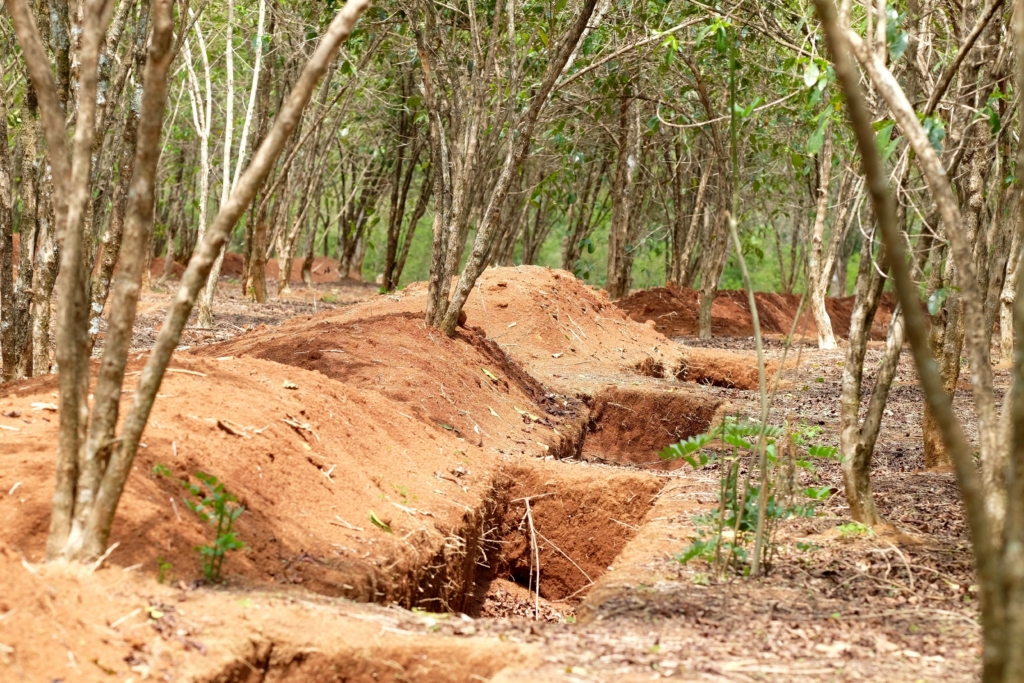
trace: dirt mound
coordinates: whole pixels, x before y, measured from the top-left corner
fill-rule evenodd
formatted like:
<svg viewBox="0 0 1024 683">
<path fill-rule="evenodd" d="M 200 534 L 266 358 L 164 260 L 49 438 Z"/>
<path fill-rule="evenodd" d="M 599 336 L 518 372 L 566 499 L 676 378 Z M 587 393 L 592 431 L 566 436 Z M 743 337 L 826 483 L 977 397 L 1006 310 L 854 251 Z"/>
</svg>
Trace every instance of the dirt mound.
<svg viewBox="0 0 1024 683">
<path fill-rule="evenodd" d="M 165 464 L 178 479 L 204 470 L 221 478 L 247 509 L 236 525 L 247 549 L 230 557 L 225 567 L 230 582 L 300 584 L 324 594 L 407 603 L 430 597 L 445 600 L 473 575 L 438 582 L 426 568 L 452 528 L 462 526 L 467 508 L 479 509 L 488 493 L 489 474 L 498 464 L 481 458 L 480 447 L 464 439 L 442 420 L 452 419 L 429 405 L 410 414 L 378 394 L 330 380 L 321 374 L 258 359 L 223 360 L 179 358 L 165 380 L 114 527 L 111 540 L 120 544 L 111 559 L 124 566 L 138 564 L 155 575 L 159 563 L 175 577 L 193 579 L 200 575 L 200 561 L 192 547 L 209 541 L 210 531 L 182 506 L 179 485 L 151 473 L 154 464 Z M 37 561 L 42 555 L 52 488 L 52 452 L 56 437 L 56 416 L 31 409 L 32 402 L 51 401 L 55 382 L 40 382 L 0 401 L 6 411 L 20 411 L 22 418 L 2 418 L 18 431 L 0 444 L 10 463 L 0 478 L 3 490 L 16 489 L 18 504 L 0 508 L 3 538 Z M 373 527 L 370 512 L 391 526 L 392 534 Z M 509 422 L 517 416 L 514 411 L 491 399 Z M 515 393 L 517 402 L 539 411 L 524 395 Z M 382 557 L 395 565 L 387 572 Z"/>
<path fill-rule="evenodd" d="M 698 333 L 699 323 L 698 295 L 695 290 L 669 286 L 635 291 L 615 304 L 637 322 L 653 321 L 656 330 L 668 336 L 693 336 Z M 733 336 L 753 336 L 753 329 L 747 294 L 742 290 L 718 291 L 712 310 L 712 331 L 714 335 Z M 800 302 L 801 296 L 757 291 L 755 296 L 762 333 L 788 335 L 792 328 Z M 848 337 L 854 297 L 826 298 L 826 307 L 836 336 Z M 872 326 L 871 339 L 884 340 L 896 304 L 895 297 L 890 293 L 884 293 Z M 797 334 L 813 336 L 816 332 L 811 314 L 806 306 L 797 329 Z"/>
<path fill-rule="evenodd" d="M 193 547 L 209 541 L 210 530 L 184 508 L 176 482 L 153 474 L 154 464 L 166 464 L 175 478 L 186 479 L 201 470 L 218 476 L 247 508 L 236 528 L 247 549 L 228 558 L 225 568 L 230 585 L 286 584 L 359 600 L 461 610 L 477 582 L 478 559 L 486 552 L 486 532 L 501 518 L 509 466 L 520 472 L 537 458 L 564 458 L 580 454 L 589 412 L 583 402 L 547 389 L 515 357 L 525 358 L 556 376 L 568 366 L 594 377 L 637 376 L 629 364 L 654 353 L 670 368 L 679 358 L 662 335 L 632 321 L 575 280 L 540 268 L 520 278 L 513 268 L 483 279 L 484 294 L 472 303 L 487 307 L 491 328 L 517 331 L 506 319 L 514 316 L 525 329 L 506 347 L 474 330 L 460 330 L 451 340 L 422 324 L 422 310 L 404 311 L 415 297 L 379 297 L 346 310 L 295 319 L 277 328 L 260 328 L 234 340 L 179 354 L 164 381 L 110 538 L 119 544 L 110 561 L 190 580 L 200 575 L 200 560 Z M 22 549 L 33 562 L 41 559 L 48 522 L 57 416 L 32 404 L 54 402 L 56 378 L 48 377 L 3 386 L 0 407 L 15 417 L 0 418 L 8 429 L 0 446 L 10 463 L 0 475 L 0 490 L 15 490 L 17 504 L 0 507 L 0 540 Z M 145 357 L 139 353 L 129 370 L 137 374 Z M 126 402 L 133 391 L 133 373 L 125 385 Z"/>
<path fill-rule="evenodd" d="M 755 391 L 759 389 L 759 372 L 755 353 L 741 353 L 712 349 L 703 349 L 689 348 L 684 351 L 682 359 L 675 371 L 675 376 L 678 380 L 714 386 Z M 766 381 L 770 384 L 778 369 L 778 362 L 771 360 L 765 360 Z"/>
<path fill-rule="evenodd" d="M 18 550 L 0 542 L 0 570 L 4 577 L 4 595 L 0 600 L 0 679 L 17 681 L 184 680 L 200 683 L 265 680 L 333 681 L 340 669 L 350 682 L 409 681 L 419 683 L 462 683 L 494 675 L 503 668 L 520 666 L 529 661 L 529 648 L 489 638 L 423 636 L 415 632 L 425 619 L 374 606 L 342 604 L 306 594 L 248 591 L 242 599 L 236 592 L 161 585 L 132 570 L 106 566 L 95 572 L 26 563 Z M 390 633 L 381 639 L 382 628 Z"/>
</svg>

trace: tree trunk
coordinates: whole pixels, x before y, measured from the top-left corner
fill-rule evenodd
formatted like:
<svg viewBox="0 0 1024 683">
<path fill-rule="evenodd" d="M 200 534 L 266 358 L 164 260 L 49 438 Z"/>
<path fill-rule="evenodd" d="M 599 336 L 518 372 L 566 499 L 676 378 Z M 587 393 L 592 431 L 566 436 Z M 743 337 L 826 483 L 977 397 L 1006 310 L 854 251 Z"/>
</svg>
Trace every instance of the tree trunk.
<svg viewBox="0 0 1024 683">
<path fill-rule="evenodd" d="M 717 293 L 718 284 L 728 255 L 728 241 L 726 201 L 729 195 L 724 169 L 720 169 L 720 186 L 718 192 L 718 205 L 714 228 L 710 237 L 710 243 L 705 246 L 701 258 L 701 288 L 699 294 L 699 339 L 710 339 L 712 335 L 711 316 L 713 303 Z"/>
<path fill-rule="evenodd" d="M 836 342 L 830 319 L 825 306 L 825 296 L 828 284 L 828 274 L 824 265 L 823 241 L 830 194 L 829 189 L 831 177 L 832 155 L 832 135 L 831 126 L 826 124 L 824 144 L 818 159 L 818 167 L 819 181 L 816 214 L 812 232 L 811 247 L 808 253 L 808 291 L 810 306 L 817 330 L 819 349 L 836 349 Z M 840 230 L 838 221 L 832 229 Z"/>
<path fill-rule="evenodd" d="M 612 215 L 609 229 L 607 275 L 606 288 L 610 299 L 615 300 L 627 295 L 630 289 L 633 245 L 629 244 L 630 213 L 632 208 L 634 179 L 639 161 L 637 150 L 639 143 L 639 127 L 633 98 L 628 93 L 620 98 L 619 135 L 615 182 L 612 189 Z"/>
<path fill-rule="evenodd" d="M 393 281 L 398 287 L 407 259 L 416 229 L 425 212 L 432 193 L 432 176 L 431 169 L 429 165 L 425 172 L 421 186 L 418 200 L 406 228 L 401 251 L 394 269 Z"/>
<path fill-rule="evenodd" d="M 697 243 L 698 234 L 701 230 L 700 220 L 707 215 L 706 191 L 711 173 L 712 166 L 711 162 L 706 162 L 704 170 L 701 175 L 693 205 L 693 210 L 687 230 L 685 240 L 678 252 L 678 276 L 674 283 L 681 287 L 691 287 L 696 275 L 695 247 Z"/>
<path fill-rule="evenodd" d="M 1014 229 L 1006 267 L 1006 275 L 1004 285 L 1000 294 L 1000 361 L 1006 365 L 1013 362 L 1014 339 L 1013 328 L 1013 308 L 1016 285 L 1018 278 L 1021 253 L 1021 233 L 1024 228 L 1024 223 L 1019 216 L 1014 216 Z"/>
<path fill-rule="evenodd" d="M 52 362 L 52 347 L 50 342 L 51 300 L 59 263 L 59 255 L 52 206 L 52 186 L 45 179 L 40 185 L 40 191 L 38 208 L 38 231 L 33 286 L 31 320 L 32 376 L 50 374 Z"/>
<path fill-rule="evenodd" d="M 32 321 L 33 277 L 38 229 L 38 165 L 37 156 L 38 134 L 38 108 L 35 90 L 30 83 L 27 87 L 24 102 L 20 143 L 22 151 L 20 174 L 20 208 L 18 224 L 20 240 L 18 266 L 18 275 L 14 289 L 15 309 L 13 317 L 16 321 L 13 336 L 14 343 L 11 352 L 15 360 L 14 364 L 4 366 L 4 380 L 18 379 L 30 376 L 32 369 Z"/>
<path fill-rule="evenodd" d="M 0 354 L 2 354 L 2 364 L 3 380 L 7 379 L 8 371 L 16 366 L 16 306 L 14 292 L 13 267 L 13 195 L 12 158 L 8 144 L 8 139 L 6 98 L 0 94 Z M 2 67 L 0 67 L 0 79 L 2 79 Z"/>
<path fill-rule="evenodd" d="M 119 160 L 118 180 L 113 192 L 111 209 L 107 228 L 103 235 L 99 253 L 92 277 L 90 316 L 90 336 L 94 343 L 99 331 L 100 321 L 108 295 L 112 277 L 122 247 L 124 220 L 128 199 L 128 194 L 133 174 L 140 112 L 133 101 L 127 112 L 121 144 L 121 156 Z M 134 99 L 141 108 L 141 99 Z"/>
</svg>

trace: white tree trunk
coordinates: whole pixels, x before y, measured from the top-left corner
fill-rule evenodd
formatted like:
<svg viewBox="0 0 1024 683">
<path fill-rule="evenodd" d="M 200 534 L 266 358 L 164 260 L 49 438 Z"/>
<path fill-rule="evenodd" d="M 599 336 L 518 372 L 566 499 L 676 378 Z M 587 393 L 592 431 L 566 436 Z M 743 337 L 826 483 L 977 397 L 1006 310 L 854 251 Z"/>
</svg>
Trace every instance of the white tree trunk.
<svg viewBox="0 0 1024 683">
<path fill-rule="evenodd" d="M 832 159 L 832 139 L 830 125 L 826 124 L 824 145 L 819 158 L 819 182 L 817 208 L 808 258 L 808 290 L 812 314 L 815 322 L 818 338 L 819 349 L 833 349 L 837 346 L 830 319 L 825 306 L 825 296 L 829 282 L 830 272 L 823 272 L 823 240 L 828 206 Z M 835 230 L 841 229 L 837 224 Z"/>
</svg>

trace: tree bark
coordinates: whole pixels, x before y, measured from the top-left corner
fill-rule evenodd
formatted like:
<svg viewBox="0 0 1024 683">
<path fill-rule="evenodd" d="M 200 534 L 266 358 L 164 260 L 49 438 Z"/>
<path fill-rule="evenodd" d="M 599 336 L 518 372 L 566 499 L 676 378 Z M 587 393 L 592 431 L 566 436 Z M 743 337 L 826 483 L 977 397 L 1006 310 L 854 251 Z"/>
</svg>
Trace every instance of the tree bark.
<svg viewBox="0 0 1024 683">
<path fill-rule="evenodd" d="M 607 275 L 606 288 L 610 299 L 615 300 L 627 295 L 631 284 L 632 250 L 633 245 L 629 244 L 630 213 L 632 208 L 634 179 L 639 163 L 637 148 L 639 144 L 639 133 L 636 117 L 634 99 L 627 93 L 619 99 L 619 135 L 616 174 L 612 191 L 612 215 L 609 229 Z"/>
<path fill-rule="evenodd" d="M 2 354 L 2 364 L 3 380 L 7 379 L 8 372 L 16 366 L 16 307 L 14 291 L 13 268 L 13 197 L 12 158 L 8 144 L 7 116 L 6 97 L 0 93 L 0 354 Z M 0 65 L 0 82 L 3 77 L 2 65 Z"/>
<path fill-rule="evenodd" d="M 368 0 L 349 0 L 336 16 L 305 67 L 298 81 L 286 100 L 274 124 L 224 205 L 220 209 L 190 262 L 140 378 L 131 407 L 102 479 L 88 523 L 88 537 L 97 539 L 96 547 L 103 547 L 108 537 L 116 508 L 134 461 L 138 446 L 163 376 L 200 289 L 205 283 L 213 263 L 230 232 L 266 178 L 296 126 L 317 82 L 327 69 L 344 39 L 348 38 L 357 20 L 368 5 Z"/>
<path fill-rule="evenodd" d="M 832 133 L 830 124 L 826 124 L 825 139 L 818 161 L 819 184 L 815 219 L 812 232 L 811 245 L 808 255 L 808 292 L 811 311 L 815 322 L 819 349 L 833 349 L 837 346 L 830 319 L 825 306 L 825 296 L 828 284 L 828 274 L 824 265 L 823 241 L 830 194 L 829 189 L 831 177 L 832 155 Z M 833 230 L 839 230 L 838 221 Z"/>
</svg>

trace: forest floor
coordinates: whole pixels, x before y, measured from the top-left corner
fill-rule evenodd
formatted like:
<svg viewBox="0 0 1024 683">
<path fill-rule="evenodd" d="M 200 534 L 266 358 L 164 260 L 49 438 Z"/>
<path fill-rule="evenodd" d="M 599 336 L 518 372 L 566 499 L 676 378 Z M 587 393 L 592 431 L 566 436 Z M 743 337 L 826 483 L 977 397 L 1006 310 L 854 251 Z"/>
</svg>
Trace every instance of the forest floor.
<svg viewBox="0 0 1024 683">
<path fill-rule="evenodd" d="M 426 287 L 417 283 L 386 297 L 363 283 L 320 282 L 260 307 L 248 302 L 226 276 L 216 300 L 216 330 L 189 330 L 165 380 L 113 530 L 110 556 L 94 571 L 41 565 L 49 514 L 56 426 L 53 376 L 0 387 L 0 573 L 0 679 L 16 681 L 540 681 L 636 681 L 666 678 L 701 681 L 969 681 L 978 673 L 980 640 L 968 538 L 952 474 L 923 471 L 920 426 L 922 400 L 909 359 L 904 359 L 889 402 L 872 469 L 877 501 L 890 525 L 869 534 L 849 527 L 838 464 L 828 461 L 800 474 L 800 485 L 834 488 L 813 517 L 781 522 L 770 572 L 764 578 L 716 580 L 706 563 L 676 561 L 694 533 L 693 515 L 716 506 L 718 469 L 668 466 L 655 455 L 663 446 L 702 431 L 723 415 L 754 416 L 758 411 L 756 362 L 750 337 L 666 337 L 634 309 L 627 313 L 567 273 L 525 266 L 488 270 L 467 303 L 468 324 L 447 340 L 421 323 Z M 820 428 L 819 442 L 836 444 L 843 351 L 819 351 L 802 338 L 787 354 L 772 421 Z M 246 507 L 236 529 L 246 548 L 227 557 L 221 586 L 204 584 L 196 545 L 211 542 L 211 530 L 185 508 L 178 483 L 200 471 L 216 474 Z M 148 292 L 141 305 L 130 371 L 140 371 L 172 292 Z M 767 340 L 770 370 L 783 362 L 778 335 Z M 957 392 L 957 411 L 971 424 L 969 390 Z M 540 596 L 527 589 L 540 564 Z M 881 344 L 873 341 L 867 364 L 877 363 Z M 996 369 L 997 386 L 1005 391 L 1009 373 Z M 156 464 L 167 466 L 173 478 L 154 473 Z M 739 331 L 744 321 L 725 313 Z"/>
</svg>

